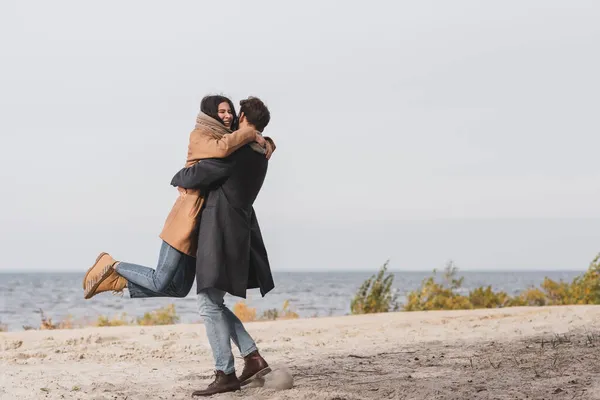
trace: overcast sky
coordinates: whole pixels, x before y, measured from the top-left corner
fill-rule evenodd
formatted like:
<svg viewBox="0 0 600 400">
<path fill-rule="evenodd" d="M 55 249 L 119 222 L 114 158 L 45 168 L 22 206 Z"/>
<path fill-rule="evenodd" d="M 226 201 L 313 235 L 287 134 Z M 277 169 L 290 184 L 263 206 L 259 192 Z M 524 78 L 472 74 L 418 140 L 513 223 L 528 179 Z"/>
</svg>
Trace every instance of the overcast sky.
<svg viewBox="0 0 600 400">
<path fill-rule="evenodd" d="M 250 94 L 262 97 L 271 109 L 272 121 L 266 131 L 278 145 L 256 207 L 274 270 L 316 270 L 375 269 L 389 257 L 394 270 L 432 270 L 453 258 L 462 269 L 584 269 L 600 248 L 600 193 L 598 155 L 600 144 L 600 2 L 590 1 L 345 1 L 128 1 L 2 0 L 0 7 L 0 271 L 86 271 L 100 251 L 109 251 L 118 259 L 155 266 L 160 243 L 158 235 L 177 193 L 168 182 L 184 164 L 189 136 L 203 95 L 222 92 L 237 102 Z"/>
</svg>

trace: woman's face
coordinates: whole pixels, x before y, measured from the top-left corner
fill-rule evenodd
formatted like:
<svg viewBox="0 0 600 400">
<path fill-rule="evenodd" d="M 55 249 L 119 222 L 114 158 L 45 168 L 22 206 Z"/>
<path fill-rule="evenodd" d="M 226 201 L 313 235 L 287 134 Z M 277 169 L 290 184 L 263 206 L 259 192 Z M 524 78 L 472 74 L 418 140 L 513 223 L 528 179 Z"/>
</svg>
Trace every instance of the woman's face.
<svg viewBox="0 0 600 400">
<path fill-rule="evenodd" d="M 228 102 L 223 102 L 219 104 L 218 109 L 218 115 L 219 117 L 227 128 L 231 128 L 233 120 L 233 115 L 232 111 Z"/>
</svg>

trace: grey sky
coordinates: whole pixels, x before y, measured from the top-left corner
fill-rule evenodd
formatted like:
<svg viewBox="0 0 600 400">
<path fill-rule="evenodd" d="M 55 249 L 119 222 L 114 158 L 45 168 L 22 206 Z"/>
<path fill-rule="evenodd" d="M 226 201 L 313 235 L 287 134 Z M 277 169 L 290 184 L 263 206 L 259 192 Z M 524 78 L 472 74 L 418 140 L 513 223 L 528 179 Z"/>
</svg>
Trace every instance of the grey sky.
<svg viewBox="0 0 600 400">
<path fill-rule="evenodd" d="M 251 94 L 266 100 L 274 116 L 266 132 L 279 144 L 256 207 L 274 270 L 371 269 L 391 256 L 393 269 L 433 269 L 452 257 L 463 269 L 583 269 L 600 248 L 600 172 L 598 168 L 600 88 L 600 3 L 592 1 L 435 1 L 403 2 L 381 1 L 222 2 L 108 1 L 100 2 L 3 0 L 0 6 L 0 244 L 2 251 L 0 270 L 85 270 L 100 251 L 110 251 L 116 258 L 154 265 L 159 247 L 158 234 L 176 196 L 169 179 L 184 163 L 188 138 L 203 94 L 218 92 L 231 96 L 235 103 Z"/>
</svg>

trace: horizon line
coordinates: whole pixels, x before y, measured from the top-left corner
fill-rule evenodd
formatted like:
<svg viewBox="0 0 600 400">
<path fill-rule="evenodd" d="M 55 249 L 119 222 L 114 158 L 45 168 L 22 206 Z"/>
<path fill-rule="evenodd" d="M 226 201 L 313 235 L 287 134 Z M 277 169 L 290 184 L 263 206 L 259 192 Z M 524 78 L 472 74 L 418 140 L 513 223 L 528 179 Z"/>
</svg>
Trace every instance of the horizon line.
<svg viewBox="0 0 600 400">
<path fill-rule="evenodd" d="M 464 269 L 458 268 L 457 273 L 463 272 L 492 273 L 504 272 L 508 273 L 515 272 L 585 272 L 587 269 Z M 366 273 L 377 273 L 380 269 L 350 269 L 328 270 L 310 269 L 306 270 L 290 269 L 282 269 L 280 270 L 272 270 L 273 273 L 281 272 L 288 273 Z M 44 271 L 40 270 L 29 270 L 25 271 L 11 270 L 0 270 L 0 274 L 29 274 L 33 273 L 44 274 L 62 273 L 67 274 L 82 274 L 85 273 L 80 271 L 58 270 L 48 270 Z M 434 269 L 421 270 L 409 269 L 388 269 L 387 272 L 398 273 L 433 273 Z M 444 271 L 444 268 L 434 268 L 438 273 Z"/>
</svg>

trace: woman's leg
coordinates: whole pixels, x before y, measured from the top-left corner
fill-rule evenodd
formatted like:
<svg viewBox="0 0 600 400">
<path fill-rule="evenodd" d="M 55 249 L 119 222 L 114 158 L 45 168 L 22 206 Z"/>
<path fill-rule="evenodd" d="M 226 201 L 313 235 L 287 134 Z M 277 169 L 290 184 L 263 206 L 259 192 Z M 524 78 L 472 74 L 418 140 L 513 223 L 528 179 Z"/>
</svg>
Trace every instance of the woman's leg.
<svg viewBox="0 0 600 400">
<path fill-rule="evenodd" d="M 180 266 L 167 291 L 172 297 L 178 297 L 185 298 L 189 293 L 195 280 L 196 274 L 196 258 L 187 255 L 185 255 L 180 262 Z"/>
<path fill-rule="evenodd" d="M 180 260 L 177 270 L 171 281 L 163 293 L 168 297 L 185 298 L 189 293 L 195 280 L 196 272 L 196 259 L 185 254 Z"/>
<path fill-rule="evenodd" d="M 127 279 L 129 292 L 132 298 L 152 297 L 185 297 L 193 285 L 194 275 L 191 270 L 192 264 L 195 269 L 195 259 L 185 254 L 180 252 L 163 241 L 160 252 L 158 263 L 156 270 L 146 267 L 134 264 L 123 262 L 119 262 L 115 267 L 117 273 Z"/>
</svg>

